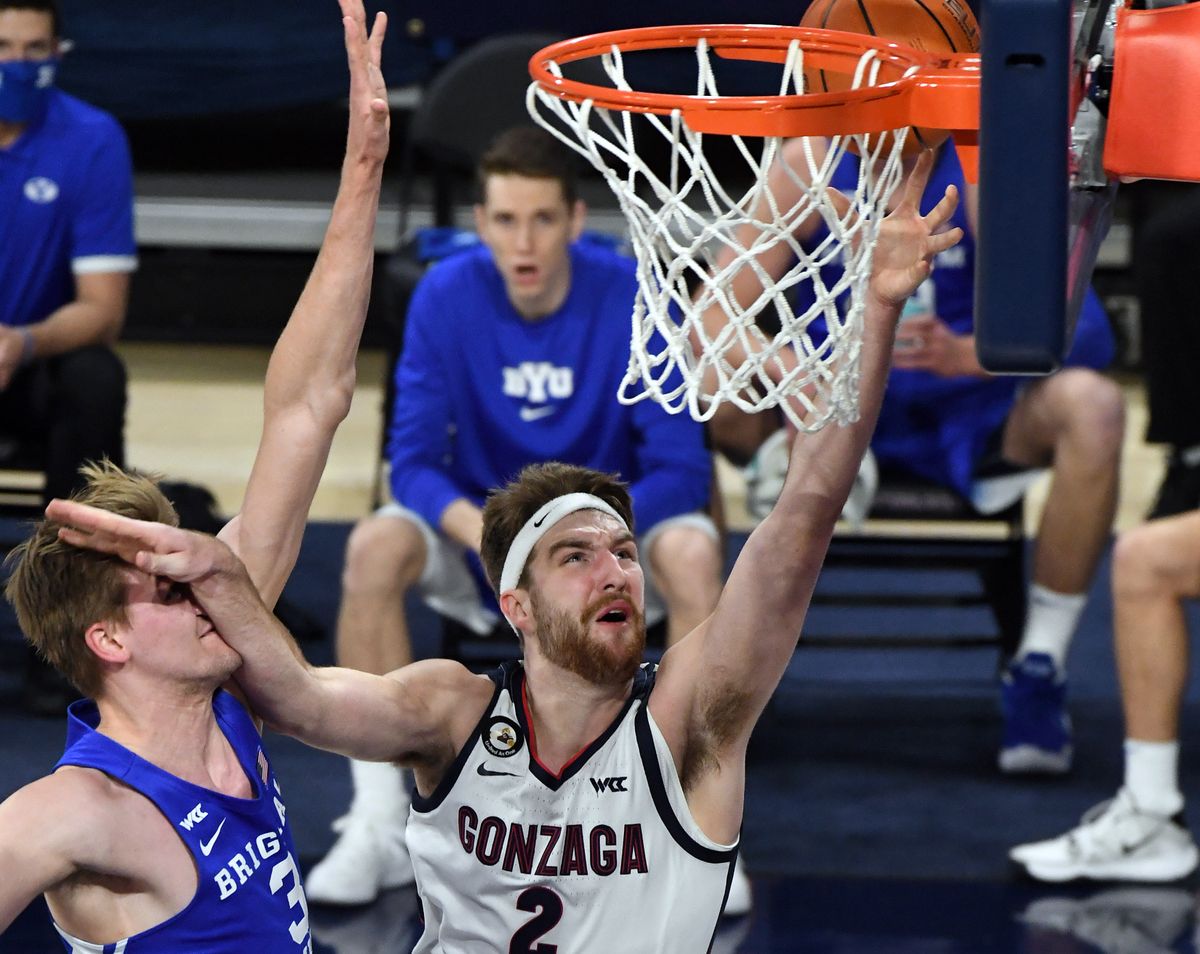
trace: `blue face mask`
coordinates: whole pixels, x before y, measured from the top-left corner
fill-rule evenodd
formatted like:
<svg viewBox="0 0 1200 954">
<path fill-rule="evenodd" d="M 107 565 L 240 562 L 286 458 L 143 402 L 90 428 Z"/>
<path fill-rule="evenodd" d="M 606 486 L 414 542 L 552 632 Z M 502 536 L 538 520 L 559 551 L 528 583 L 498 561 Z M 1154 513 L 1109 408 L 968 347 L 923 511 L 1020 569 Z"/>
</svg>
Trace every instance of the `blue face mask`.
<svg viewBox="0 0 1200 954">
<path fill-rule="evenodd" d="M 57 57 L 34 61 L 25 60 L 0 62 L 0 121 L 21 124 L 30 124 L 40 119 L 45 111 L 50 90 L 53 88 L 58 64 Z"/>
</svg>

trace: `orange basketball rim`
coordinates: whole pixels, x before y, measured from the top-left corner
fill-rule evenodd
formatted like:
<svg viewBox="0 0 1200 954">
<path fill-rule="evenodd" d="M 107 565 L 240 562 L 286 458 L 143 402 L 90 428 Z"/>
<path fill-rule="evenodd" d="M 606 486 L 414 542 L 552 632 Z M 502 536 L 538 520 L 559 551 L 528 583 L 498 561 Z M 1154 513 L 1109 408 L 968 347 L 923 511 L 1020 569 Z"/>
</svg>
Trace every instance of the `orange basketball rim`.
<svg viewBox="0 0 1200 954">
<path fill-rule="evenodd" d="M 872 36 L 800 27 L 723 24 L 655 27 L 609 31 L 555 43 L 538 52 L 530 61 L 530 75 L 545 92 L 564 99 L 613 110 L 664 115 L 678 113 L 695 132 L 750 136 L 826 136 L 882 132 L 915 125 L 951 131 L 961 154 L 977 144 L 979 124 L 979 54 L 973 53 L 938 55 Z M 753 96 L 712 96 L 646 92 L 608 87 L 565 78 L 561 73 L 562 65 L 590 58 L 661 49 L 692 48 L 702 45 L 724 58 L 785 64 L 798 46 L 806 66 L 853 75 L 866 56 L 872 56 L 878 72 L 872 85 L 834 92 Z M 970 155 L 962 157 L 966 165 L 973 165 Z"/>
</svg>

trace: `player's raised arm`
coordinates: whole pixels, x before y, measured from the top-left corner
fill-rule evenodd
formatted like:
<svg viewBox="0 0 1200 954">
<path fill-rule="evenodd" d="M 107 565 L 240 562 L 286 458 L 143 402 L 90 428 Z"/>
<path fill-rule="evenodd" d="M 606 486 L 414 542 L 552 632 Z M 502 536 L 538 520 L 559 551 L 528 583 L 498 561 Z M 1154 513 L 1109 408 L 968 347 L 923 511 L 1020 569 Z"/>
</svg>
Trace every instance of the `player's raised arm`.
<svg viewBox="0 0 1200 954">
<path fill-rule="evenodd" d="M 926 217 L 919 213 L 919 202 L 933 162 L 926 152 L 908 179 L 902 201 L 881 226 L 866 309 L 861 357 L 859 420 L 846 427 L 831 425 L 814 434 L 800 435 L 794 442 L 787 478 L 775 508 L 748 538 L 710 621 L 665 655 L 651 708 L 668 739 L 696 758 L 683 754 L 685 788 L 690 783 L 687 768 L 708 761 L 715 767 L 723 764 L 722 753 L 739 753 L 793 653 L 827 547 L 875 423 L 887 379 L 896 321 L 903 302 L 928 274 L 933 256 L 957 243 L 961 230 L 941 231 L 958 201 L 953 189 Z"/>
<path fill-rule="evenodd" d="M 374 236 L 383 167 L 388 148 L 389 120 L 387 93 L 380 67 L 386 15 L 378 14 L 369 33 L 362 0 L 340 0 L 350 77 L 349 126 L 339 189 L 319 255 L 303 292 L 273 352 L 265 380 L 263 433 L 241 512 L 221 534 L 243 560 L 268 605 L 273 605 L 295 562 L 308 511 L 325 464 L 335 430 L 348 413 L 355 385 L 355 360 L 368 303 L 374 259 Z"/>
</svg>

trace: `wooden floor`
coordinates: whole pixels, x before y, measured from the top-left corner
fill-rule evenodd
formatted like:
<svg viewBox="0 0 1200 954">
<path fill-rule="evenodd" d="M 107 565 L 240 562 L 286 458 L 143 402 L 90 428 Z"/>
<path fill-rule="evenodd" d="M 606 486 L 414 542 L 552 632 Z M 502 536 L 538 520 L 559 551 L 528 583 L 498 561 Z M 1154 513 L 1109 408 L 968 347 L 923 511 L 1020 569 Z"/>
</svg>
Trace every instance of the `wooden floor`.
<svg viewBox="0 0 1200 954">
<path fill-rule="evenodd" d="M 265 348 L 222 346 L 124 343 L 119 348 L 129 371 L 130 393 L 127 421 L 127 456 L 129 465 L 170 477 L 204 484 L 215 494 L 224 512 L 231 514 L 239 509 L 261 432 L 262 420 L 262 385 L 269 353 Z M 312 509 L 312 518 L 320 520 L 353 520 L 369 512 L 374 478 L 380 459 L 382 395 L 384 352 L 367 350 L 360 353 L 357 389 L 350 414 L 339 430 Z"/>
<path fill-rule="evenodd" d="M 119 348 L 128 365 L 131 386 L 127 426 L 128 460 L 132 466 L 204 484 L 214 492 L 223 510 L 231 514 L 239 508 L 261 429 L 261 390 L 268 354 L 266 348 L 126 343 Z M 368 513 L 379 465 L 384 364 L 383 351 L 366 350 L 360 354 L 357 391 L 350 414 L 335 438 L 330 460 L 312 508 L 313 520 L 353 520 Z M 1122 491 L 1117 526 L 1120 530 L 1142 521 L 1162 474 L 1163 450 L 1143 444 L 1146 413 L 1144 393 L 1136 377 L 1123 381 L 1128 407 L 1127 435 L 1122 462 Z M 719 471 L 731 526 L 744 529 L 749 523 L 743 504 L 744 493 L 738 471 L 722 462 Z M 1045 482 L 1035 487 L 1027 513 L 1032 533 L 1045 492 Z"/>
</svg>

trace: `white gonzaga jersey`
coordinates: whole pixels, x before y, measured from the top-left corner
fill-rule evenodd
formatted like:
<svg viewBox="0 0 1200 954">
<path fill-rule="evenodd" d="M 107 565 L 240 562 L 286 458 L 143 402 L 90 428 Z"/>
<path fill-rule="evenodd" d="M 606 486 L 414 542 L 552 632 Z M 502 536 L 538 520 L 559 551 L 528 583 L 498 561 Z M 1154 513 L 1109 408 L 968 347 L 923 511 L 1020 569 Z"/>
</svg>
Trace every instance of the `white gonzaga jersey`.
<svg viewBox="0 0 1200 954">
<path fill-rule="evenodd" d="M 611 954 L 615 951 L 695 954 L 709 949 L 732 874 L 738 846 L 717 844 L 704 835 L 691 817 L 669 749 L 646 706 L 656 670 L 644 665 L 635 678 L 632 696 L 607 730 L 555 775 L 540 765 L 524 699 L 524 669 L 514 661 L 495 672 L 496 694 L 477 728 L 430 798 L 414 795 L 408 826 L 408 841 L 426 926 L 413 954 Z"/>
</svg>

